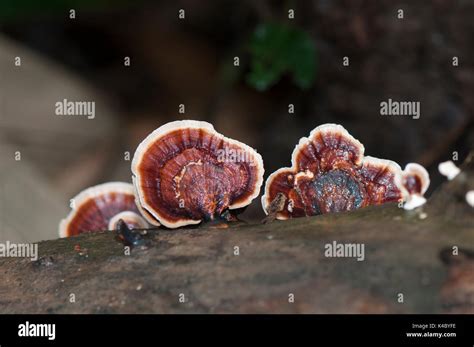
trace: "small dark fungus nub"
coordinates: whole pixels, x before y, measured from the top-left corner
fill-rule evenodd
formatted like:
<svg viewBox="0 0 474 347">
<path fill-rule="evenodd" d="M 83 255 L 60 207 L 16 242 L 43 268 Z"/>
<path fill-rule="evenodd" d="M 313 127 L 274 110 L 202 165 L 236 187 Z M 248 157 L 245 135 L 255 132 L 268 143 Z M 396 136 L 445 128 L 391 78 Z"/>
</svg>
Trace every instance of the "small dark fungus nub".
<svg viewBox="0 0 474 347">
<path fill-rule="evenodd" d="M 135 202 L 135 198 L 132 184 L 121 182 L 111 182 L 91 187 L 83 191 L 72 199 L 72 209 L 68 216 L 60 222 L 59 229 L 59 237 L 65 237 L 74 236 L 85 232 L 109 230 L 113 230 L 119 219 L 123 219 L 131 228 L 144 228 L 148 226 L 146 222 L 141 216 L 138 208 Z"/>
<path fill-rule="evenodd" d="M 277 213 L 277 218 L 282 219 L 353 210 L 371 205 L 376 205 L 404 200 L 410 195 L 402 181 L 403 176 L 411 180 L 412 174 L 412 165 L 408 174 L 404 176 L 399 165 L 393 161 L 364 156 L 364 146 L 347 132 L 342 126 L 334 124 L 327 124 L 316 127 L 308 137 L 301 138 L 292 155 L 292 167 L 281 168 L 270 175 L 265 184 L 265 193 L 262 199 L 262 205 L 266 213 L 271 213 L 270 206 L 279 193 L 286 197 L 285 207 Z M 422 180 L 419 188 L 413 187 L 417 194 L 426 190 Z"/>
<path fill-rule="evenodd" d="M 132 163 L 133 181 L 136 189 L 137 199 L 142 209 L 147 212 L 142 214 L 151 223 L 160 223 L 169 228 L 173 228 L 221 218 L 226 211 L 239 209 L 249 204 L 259 193 L 263 178 L 263 162 L 261 156 L 252 148 L 240 142 L 230 139 L 215 131 L 212 125 L 206 122 L 186 120 L 168 123 L 152 132 L 137 148 Z"/>
<path fill-rule="evenodd" d="M 132 231 L 128 224 L 123 219 L 119 219 L 116 224 L 115 229 L 117 233 L 117 238 L 126 246 L 135 247 L 144 245 L 145 241 L 140 233 Z"/>
</svg>

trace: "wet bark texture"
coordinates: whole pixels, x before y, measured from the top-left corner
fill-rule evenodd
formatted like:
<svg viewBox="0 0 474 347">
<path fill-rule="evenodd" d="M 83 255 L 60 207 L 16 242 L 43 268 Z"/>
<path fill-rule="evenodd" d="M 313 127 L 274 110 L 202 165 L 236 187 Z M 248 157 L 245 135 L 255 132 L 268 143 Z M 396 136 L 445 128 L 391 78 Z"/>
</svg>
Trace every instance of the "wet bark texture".
<svg viewBox="0 0 474 347">
<path fill-rule="evenodd" d="M 474 245 L 473 208 L 466 203 L 465 193 L 474 187 L 474 160 L 472 154 L 464 164 L 462 173 L 436 191 L 422 210 L 408 212 L 393 205 L 367 208 L 352 212 L 273 222 L 268 224 L 235 224 L 226 229 L 204 227 L 174 231 L 157 229 L 146 234 L 147 247 L 134 247 L 129 255 L 124 255 L 124 245 L 117 240 L 114 232 L 87 234 L 78 237 L 41 242 L 39 246 L 40 259 L 34 263 L 30 259 L 7 258 L 0 260 L 0 313 L 277 313 L 405 313 L 474 312 Z M 354 258 L 325 258 L 324 245 L 333 242 L 365 243 L 365 261 L 358 261 Z M 459 256 L 452 255 L 452 246 L 459 246 Z M 237 246 L 240 254 L 234 254 Z"/>
</svg>

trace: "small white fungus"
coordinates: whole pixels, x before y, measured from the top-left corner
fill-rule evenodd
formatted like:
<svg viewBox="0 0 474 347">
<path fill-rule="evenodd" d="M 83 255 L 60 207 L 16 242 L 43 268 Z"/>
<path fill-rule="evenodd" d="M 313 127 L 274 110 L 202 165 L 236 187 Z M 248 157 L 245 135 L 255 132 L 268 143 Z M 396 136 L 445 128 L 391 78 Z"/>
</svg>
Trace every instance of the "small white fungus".
<svg viewBox="0 0 474 347">
<path fill-rule="evenodd" d="M 447 161 L 443 162 L 438 165 L 438 169 L 440 173 L 448 178 L 448 180 L 452 180 L 453 179 L 459 174 L 461 170 L 451 161 Z"/>
<path fill-rule="evenodd" d="M 468 204 L 472 207 L 474 207 L 474 190 L 471 190 L 466 193 L 466 200 Z"/>
<path fill-rule="evenodd" d="M 417 194 L 413 195 L 410 195 L 407 200 L 403 206 L 404 209 L 407 210 L 412 210 L 425 204 L 426 203 L 426 199 L 422 196 Z"/>
<path fill-rule="evenodd" d="M 428 217 L 427 213 L 423 212 L 419 214 L 419 219 L 422 219 L 423 220 L 427 218 Z"/>
</svg>

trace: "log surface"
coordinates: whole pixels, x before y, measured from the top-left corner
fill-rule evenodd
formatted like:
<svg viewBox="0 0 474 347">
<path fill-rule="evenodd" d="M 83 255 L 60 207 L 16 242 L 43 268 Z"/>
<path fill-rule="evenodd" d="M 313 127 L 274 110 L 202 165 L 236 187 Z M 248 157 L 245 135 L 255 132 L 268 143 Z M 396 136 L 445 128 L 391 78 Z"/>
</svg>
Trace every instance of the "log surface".
<svg viewBox="0 0 474 347">
<path fill-rule="evenodd" d="M 253 225 L 235 224 L 224 230 L 203 226 L 195 229 L 149 231 L 146 237 L 149 244 L 145 249 L 137 247 L 125 256 L 123 244 L 117 241 L 114 232 L 86 234 L 71 238 L 40 242 L 39 247 L 40 260 L 33 262 L 29 259 L 11 258 L 0 259 L 0 313 L 415 313 L 474 312 L 474 262 L 471 252 L 474 248 L 473 209 L 466 202 L 463 195 L 467 189 L 474 189 L 472 155 L 464 166 L 462 174 L 439 189 L 421 211 L 406 211 L 392 204 L 350 212 Z M 365 260 L 360 262 L 353 258 L 330 258 L 325 256 L 325 245 L 334 241 L 365 244 Z M 459 256 L 451 256 L 453 245 L 460 248 Z M 292 293 L 295 302 L 289 302 Z M 235 255 L 236 246 L 240 255 Z"/>
</svg>

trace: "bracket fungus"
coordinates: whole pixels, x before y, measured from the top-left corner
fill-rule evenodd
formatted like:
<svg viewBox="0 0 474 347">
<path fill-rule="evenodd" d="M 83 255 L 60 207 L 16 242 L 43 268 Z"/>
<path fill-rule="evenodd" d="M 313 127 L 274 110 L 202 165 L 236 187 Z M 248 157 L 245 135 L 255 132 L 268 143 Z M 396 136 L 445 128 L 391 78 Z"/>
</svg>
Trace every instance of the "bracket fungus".
<svg viewBox="0 0 474 347">
<path fill-rule="evenodd" d="M 59 237 L 65 237 L 74 236 L 85 232 L 109 230 L 115 230 L 119 220 L 123 220 L 131 229 L 148 227 L 146 220 L 141 216 L 138 208 L 135 202 L 135 197 L 132 184 L 121 182 L 109 182 L 88 188 L 81 192 L 72 199 L 72 209 L 68 216 L 59 223 Z"/>
<path fill-rule="evenodd" d="M 409 210 L 416 208 L 426 203 L 426 199 L 424 196 L 430 184 L 430 180 L 429 175 L 425 168 L 419 164 L 415 163 L 408 163 L 402 173 L 402 184 L 408 193 L 404 196 L 405 200 L 404 209 Z"/>
<path fill-rule="evenodd" d="M 412 196 L 422 196 L 429 185 L 429 177 L 423 167 L 417 164 L 409 164 L 403 172 L 399 165 L 393 161 L 364 156 L 364 146 L 347 132 L 341 125 L 331 124 L 325 124 L 315 128 L 310 134 L 308 138 L 302 137 L 292 153 L 292 166 L 279 169 L 269 176 L 265 185 L 265 193 L 262 198 L 262 205 L 266 214 L 275 213 L 277 219 L 286 219 L 290 218 L 353 210 L 370 205 L 376 205 L 388 202 L 406 201 Z M 272 211 L 272 203 L 282 194 L 285 198 L 285 202 L 278 211 Z"/>
<path fill-rule="evenodd" d="M 258 195 L 262 184 L 264 171 L 262 158 L 254 149 L 241 142 L 228 138 L 215 131 L 211 124 L 203 121 L 183 120 L 168 123 L 153 131 L 139 144 L 132 161 L 133 180 L 140 206 L 147 212 L 143 215 L 152 224 L 160 223 L 167 227 L 172 228 L 199 223 L 204 220 L 217 220 L 221 218 L 233 218 L 231 211 L 245 207 Z"/>
</svg>

